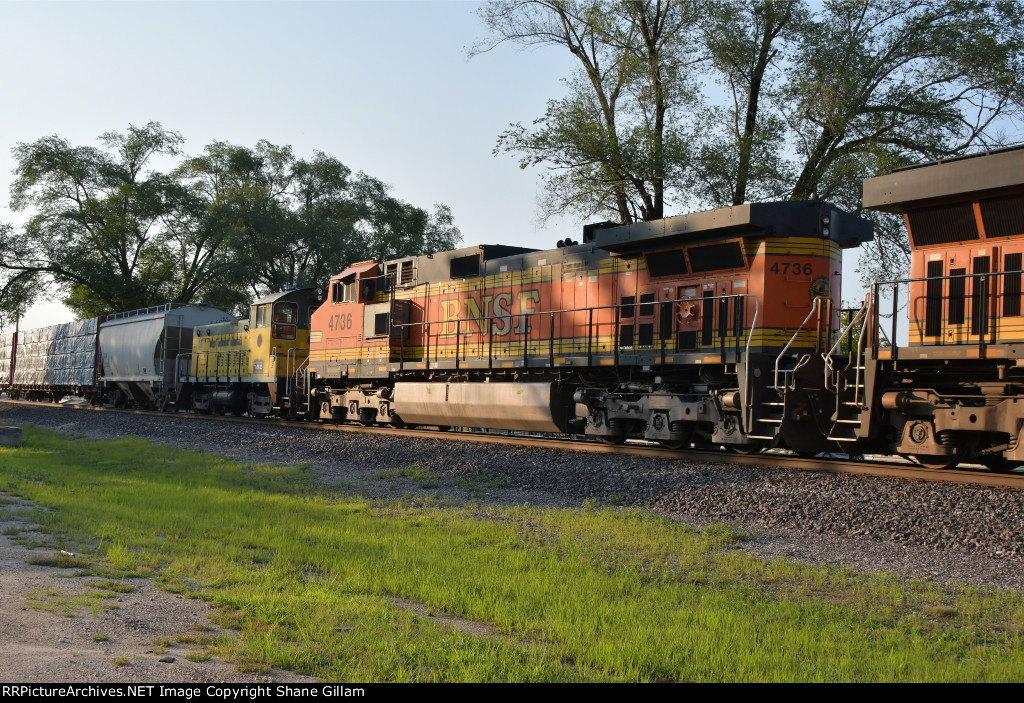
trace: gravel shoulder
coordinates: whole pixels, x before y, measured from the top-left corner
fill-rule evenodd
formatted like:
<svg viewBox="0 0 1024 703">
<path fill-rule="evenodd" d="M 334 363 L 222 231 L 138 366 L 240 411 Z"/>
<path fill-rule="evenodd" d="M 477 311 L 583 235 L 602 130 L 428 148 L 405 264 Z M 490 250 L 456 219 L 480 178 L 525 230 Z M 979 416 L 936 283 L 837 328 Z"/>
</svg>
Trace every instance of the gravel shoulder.
<svg viewBox="0 0 1024 703">
<path fill-rule="evenodd" d="M 5 535 L 0 535 L 0 649 L 0 681 L 11 683 L 32 682 L 176 683 L 230 682 L 234 683 L 315 681 L 290 672 L 274 671 L 264 674 L 237 671 L 234 666 L 216 657 L 196 663 L 185 658 L 199 648 L 176 642 L 179 637 L 216 636 L 223 633 L 207 619 L 212 609 L 202 600 L 185 598 L 159 589 L 147 578 L 128 581 L 135 589 L 129 593 L 110 593 L 111 599 L 90 599 L 103 609 L 73 603 L 76 598 L 97 593 L 98 577 L 74 577 L 76 569 L 49 567 L 30 563 L 34 558 L 54 556 L 54 549 L 30 549 Z M 0 531 L 26 525 L 16 520 L 0 520 Z M 44 537 L 38 533 L 21 532 L 16 541 Z"/>
<path fill-rule="evenodd" d="M 697 526 L 723 521 L 754 535 L 739 547 L 764 558 L 787 558 L 943 582 L 960 582 L 995 588 L 1024 589 L 1024 491 L 848 476 L 659 459 L 583 454 L 551 449 L 459 443 L 429 436 L 412 440 L 375 435 L 192 420 L 183 416 L 139 416 L 55 407 L 29 407 L 0 402 L 0 424 L 28 424 L 100 438 L 137 436 L 183 448 L 198 448 L 244 460 L 284 464 L 310 463 L 323 491 L 383 498 L 439 494 L 451 499 L 488 504 L 575 507 L 593 503 L 644 508 Z M 207 620 L 208 606 L 160 591 L 149 583 L 103 615 L 66 618 L 25 607 L 25 592 L 50 588 L 89 588 L 55 576 L 54 570 L 26 565 L 27 552 L 0 536 L 0 621 L 16 624 L 0 631 L 0 645 L 9 656 L 0 659 L 0 680 L 209 681 L 255 681 L 257 675 L 242 674 L 220 661 L 187 662 L 188 645 L 169 648 L 165 655 L 146 654 L 155 640 L 170 639 Z M 96 644 L 90 637 L 105 628 L 110 641 Z M 130 665 L 118 667 L 111 660 L 130 656 Z M 156 661 L 167 654 L 176 657 L 172 665 Z M 430 481 L 415 479 L 426 469 Z"/>
</svg>

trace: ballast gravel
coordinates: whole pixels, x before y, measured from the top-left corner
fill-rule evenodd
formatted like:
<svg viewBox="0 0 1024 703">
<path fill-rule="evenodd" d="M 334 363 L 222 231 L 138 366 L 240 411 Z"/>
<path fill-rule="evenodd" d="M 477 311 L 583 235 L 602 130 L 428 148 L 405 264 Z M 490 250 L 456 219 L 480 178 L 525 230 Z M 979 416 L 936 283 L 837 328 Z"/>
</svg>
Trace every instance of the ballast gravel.
<svg viewBox="0 0 1024 703">
<path fill-rule="evenodd" d="M 998 588 L 1024 589 L 1024 491 L 786 470 L 769 467 L 771 455 L 765 455 L 766 468 L 658 458 L 628 457 L 516 446 L 449 441 L 441 434 L 411 438 L 280 426 L 269 423 L 241 423 L 192 419 L 182 415 L 146 416 L 46 406 L 38 407 L 0 402 L 0 424 L 28 424 L 100 438 L 135 436 L 180 447 L 193 447 L 253 462 L 309 463 L 323 490 L 381 498 L 444 494 L 455 499 L 507 505 L 524 504 L 567 507 L 595 504 L 644 508 L 700 527 L 717 521 L 738 527 L 753 536 L 739 547 L 767 558 L 783 557 L 947 582 L 956 581 Z"/>
</svg>

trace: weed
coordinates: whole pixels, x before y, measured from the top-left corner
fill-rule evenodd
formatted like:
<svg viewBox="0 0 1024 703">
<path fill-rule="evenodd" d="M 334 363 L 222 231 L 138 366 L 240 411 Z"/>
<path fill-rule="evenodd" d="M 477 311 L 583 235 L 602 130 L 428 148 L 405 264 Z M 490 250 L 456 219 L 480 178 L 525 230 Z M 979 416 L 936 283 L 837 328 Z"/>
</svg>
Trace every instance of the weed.
<svg viewBox="0 0 1024 703">
<path fill-rule="evenodd" d="M 952 607 L 940 605 L 926 605 L 923 610 L 924 613 L 927 617 L 937 619 L 947 619 L 952 618 L 957 615 L 957 611 Z"/>
<path fill-rule="evenodd" d="M 34 565 L 58 568 L 80 568 L 88 566 L 93 562 L 86 559 L 59 552 L 49 556 L 38 555 L 30 557 L 27 561 L 30 564 Z"/>
<path fill-rule="evenodd" d="M 105 634 L 101 633 L 100 634 L 96 634 L 92 636 L 92 640 L 96 642 L 105 642 L 109 640 L 109 636 Z"/>
<path fill-rule="evenodd" d="M 118 593 L 131 593 L 135 591 L 135 587 L 134 586 L 123 581 L 107 580 L 89 583 L 88 585 L 93 588 L 106 590 Z"/>
</svg>

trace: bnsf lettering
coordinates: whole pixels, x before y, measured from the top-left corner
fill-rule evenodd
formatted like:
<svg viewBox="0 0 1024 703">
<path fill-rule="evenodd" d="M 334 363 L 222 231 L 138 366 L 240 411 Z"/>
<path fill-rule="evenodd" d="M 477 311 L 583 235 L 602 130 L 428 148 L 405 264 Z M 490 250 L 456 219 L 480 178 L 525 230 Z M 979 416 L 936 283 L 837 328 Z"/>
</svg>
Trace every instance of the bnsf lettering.
<svg viewBox="0 0 1024 703">
<path fill-rule="evenodd" d="M 442 320 L 444 327 L 441 336 L 454 336 L 458 328 L 464 336 L 484 333 L 487 323 L 484 318 L 493 318 L 490 322 L 490 332 L 496 336 L 506 336 L 514 330 L 515 334 L 526 334 L 533 330 L 524 314 L 538 312 L 541 297 L 539 289 L 521 291 L 514 295 L 510 292 L 504 292 L 493 295 L 485 295 L 478 299 L 471 297 L 449 299 L 440 301 Z M 456 320 L 465 320 L 464 324 L 458 325 Z"/>
</svg>

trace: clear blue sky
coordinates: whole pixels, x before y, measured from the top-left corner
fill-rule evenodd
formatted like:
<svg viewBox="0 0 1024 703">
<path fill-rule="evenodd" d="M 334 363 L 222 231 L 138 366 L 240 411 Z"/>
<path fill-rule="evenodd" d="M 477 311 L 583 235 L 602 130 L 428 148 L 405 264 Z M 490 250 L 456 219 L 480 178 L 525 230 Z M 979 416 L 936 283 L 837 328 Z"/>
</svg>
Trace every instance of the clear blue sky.
<svg viewBox="0 0 1024 703">
<path fill-rule="evenodd" d="M 562 79 L 576 68 L 570 55 L 553 48 L 524 51 L 506 45 L 469 61 L 465 49 L 486 35 L 474 2 L 16 2 L 0 0 L 0 62 L 0 222 L 22 223 L 26 217 L 7 208 L 15 144 L 57 134 L 77 145 L 97 145 L 98 135 L 155 120 L 185 136 L 185 153 L 196 154 L 214 139 L 250 146 L 262 139 L 291 146 L 303 158 L 318 149 L 391 185 L 394 196 L 426 209 L 439 202 L 450 205 L 466 244 L 501 243 L 548 249 L 565 236 L 579 237 L 581 222 L 557 219 L 542 227 L 537 222 L 538 169 L 521 170 L 512 155 L 492 156 L 497 136 L 513 122 L 529 123 L 543 114 L 547 99 L 563 95 Z M 56 303 L 33 308 L 22 322 L 24 329 L 67 321 L 71 313 Z M 844 299 L 857 298 L 856 253 L 846 255 Z M 668 214 L 688 211 L 684 204 Z"/>
<path fill-rule="evenodd" d="M 186 153 L 197 153 L 213 139 L 251 146 L 261 139 L 292 146 L 300 157 L 320 150 L 391 185 L 395 196 L 429 210 L 434 203 L 449 204 L 466 243 L 507 243 L 551 249 L 557 239 L 578 235 L 577 222 L 566 221 L 537 225 L 537 171 L 521 171 L 513 157 L 491 155 L 497 137 L 512 121 L 528 122 L 543 113 L 547 99 L 562 94 L 560 79 L 571 71 L 570 59 L 553 50 L 521 52 L 509 47 L 467 60 L 466 48 L 485 35 L 473 2 L 0 2 L 0 59 L 4 68 L 0 75 L 0 221 L 21 223 L 25 216 L 7 209 L 15 144 L 55 133 L 78 145 L 95 145 L 98 134 L 154 120 L 184 135 Z M 71 318 L 61 307 L 31 310 L 22 327 L 36 327 Z"/>
</svg>

